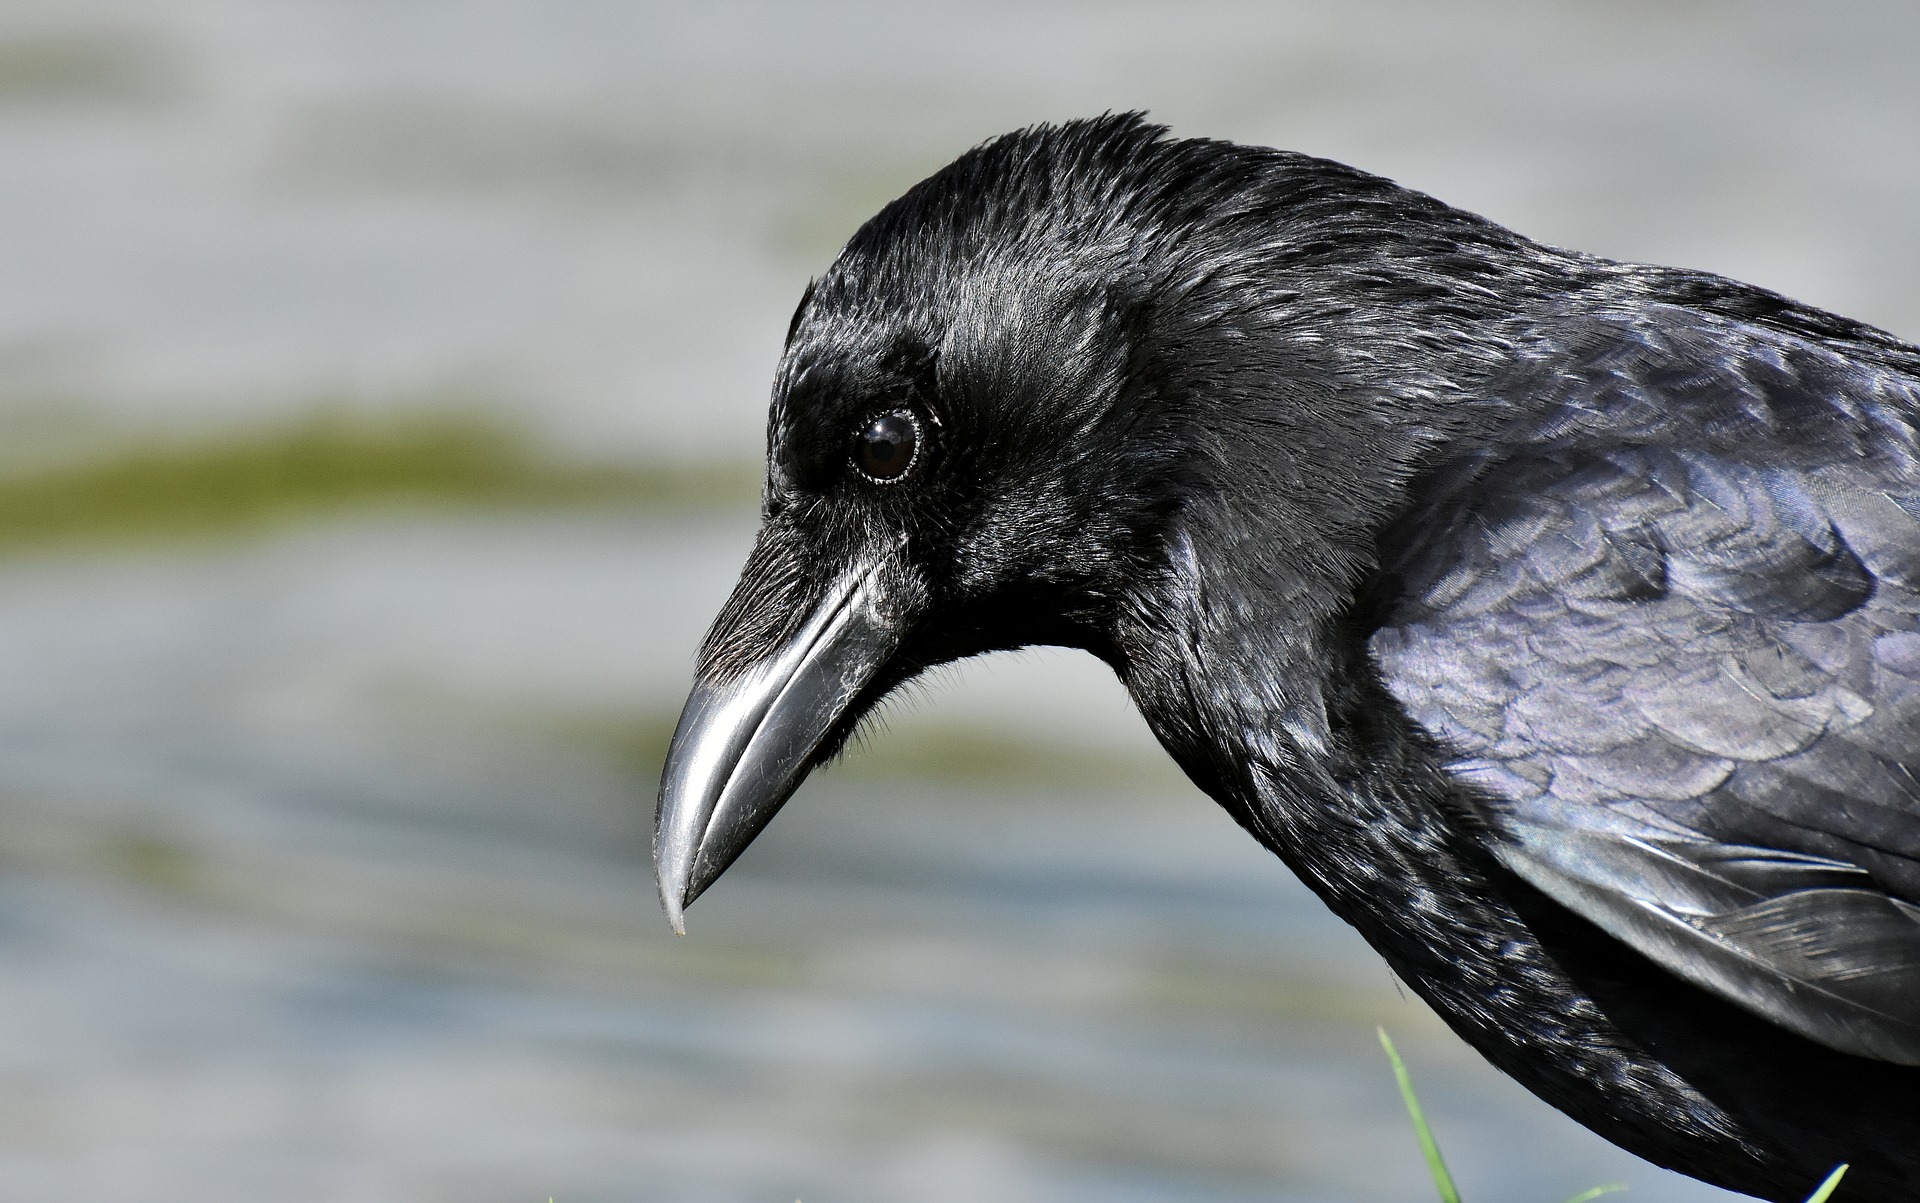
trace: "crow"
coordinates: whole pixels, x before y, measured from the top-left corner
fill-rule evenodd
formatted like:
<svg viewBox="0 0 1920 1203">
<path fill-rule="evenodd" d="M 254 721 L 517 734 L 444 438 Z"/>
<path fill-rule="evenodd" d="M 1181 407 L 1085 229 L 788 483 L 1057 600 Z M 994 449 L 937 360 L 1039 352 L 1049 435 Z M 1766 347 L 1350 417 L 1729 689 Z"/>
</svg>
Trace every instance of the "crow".
<svg viewBox="0 0 1920 1203">
<path fill-rule="evenodd" d="M 1769 1200 L 1800 1199 L 1836 1162 L 1852 1163 L 1845 1193 L 1862 1201 L 1920 1198 L 1920 347 L 1873 328 L 1715 274 L 1611 261 L 1553 247 L 1343 164 L 1271 149 L 1183 138 L 1132 113 L 1021 130 L 968 151 L 863 224 L 797 307 L 774 382 L 759 538 L 705 641 L 662 779 L 655 840 L 660 889 L 672 925 L 884 696 L 931 665 L 1040 643 L 1085 649 L 1105 661 L 1183 771 L 1352 925 L 1452 1029 L 1508 1075 L 1598 1134 L 1657 1164 Z"/>
</svg>

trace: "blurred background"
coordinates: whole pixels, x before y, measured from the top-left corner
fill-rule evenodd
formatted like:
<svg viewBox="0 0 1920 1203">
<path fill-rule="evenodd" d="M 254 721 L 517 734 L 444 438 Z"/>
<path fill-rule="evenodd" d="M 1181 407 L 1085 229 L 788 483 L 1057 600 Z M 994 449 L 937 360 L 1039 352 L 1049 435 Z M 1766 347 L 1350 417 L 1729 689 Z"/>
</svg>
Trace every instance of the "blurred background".
<svg viewBox="0 0 1920 1203">
<path fill-rule="evenodd" d="M 0 7 L 0 1195 L 68 1201 L 879 1203 L 1420 1200 L 1430 1192 L 1373 1028 L 1397 1035 L 1465 1190 L 1476 1203 L 1548 1203 L 1609 1180 L 1649 1203 L 1716 1197 L 1609 1148 L 1492 1072 L 1397 987 L 1376 957 L 1166 764 L 1106 672 L 1086 657 L 1044 652 L 971 663 L 894 710 L 889 734 L 814 781 L 672 939 L 657 908 L 647 857 L 656 765 L 689 676 L 691 650 L 751 539 L 766 386 L 802 286 L 875 207 L 972 143 L 1027 122 L 1143 107 L 1181 132 L 1286 146 L 1354 162 L 1560 245 L 1728 272 L 1908 335 L 1920 335 L 1920 9 L 1906 3 L 644 3 L 633 0 L 6 0 Z"/>
</svg>

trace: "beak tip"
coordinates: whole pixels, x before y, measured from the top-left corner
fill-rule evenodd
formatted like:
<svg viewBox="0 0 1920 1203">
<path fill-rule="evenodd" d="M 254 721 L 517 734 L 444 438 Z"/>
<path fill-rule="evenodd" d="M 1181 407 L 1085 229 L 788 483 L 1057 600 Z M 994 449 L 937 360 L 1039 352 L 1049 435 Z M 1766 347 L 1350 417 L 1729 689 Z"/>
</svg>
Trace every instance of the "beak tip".
<svg viewBox="0 0 1920 1203">
<path fill-rule="evenodd" d="M 662 900 L 668 922 L 676 936 L 685 936 L 684 904 L 676 899 L 672 893 L 663 891 Z"/>
<path fill-rule="evenodd" d="M 684 913 L 687 899 L 683 888 L 676 888 L 676 884 L 672 879 L 677 875 L 662 871 L 659 882 L 659 891 L 662 905 L 669 923 L 676 936 L 685 936 L 685 924 Z"/>
</svg>

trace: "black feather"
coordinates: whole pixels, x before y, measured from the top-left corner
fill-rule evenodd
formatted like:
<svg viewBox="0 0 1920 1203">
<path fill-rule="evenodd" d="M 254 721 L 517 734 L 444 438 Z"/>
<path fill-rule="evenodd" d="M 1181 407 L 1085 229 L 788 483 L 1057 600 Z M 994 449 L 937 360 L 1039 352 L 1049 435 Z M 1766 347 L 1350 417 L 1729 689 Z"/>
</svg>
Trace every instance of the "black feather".
<svg viewBox="0 0 1920 1203">
<path fill-rule="evenodd" d="M 1086 647 L 1112 663 L 1160 739 L 1191 776 L 1361 932 L 1459 1034 L 1553 1104 L 1630 1149 L 1734 1189 L 1796 1200 L 1836 1161 L 1852 1162 L 1848 1194 L 1863 1200 L 1920 1196 L 1920 496 L 1920 351 L 1888 334 L 1729 279 L 1559 251 L 1350 167 L 1281 151 L 1171 138 L 1135 116 L 1013 133 L 972 151 L 889 206 L 857 232 L 796 313 L 770 419 L 767 524 L 753 580 L 789 584 L 786 609 L 731 604 L 706 645 L 717 674 L 749 664 L 797 620 L 821 572 L 859 557 L 882 564 L 903 643 L 862 706 L 924 666 L 994 648 L 1046 641 Z M 848 432 L 902 404 L 925 412 L 933 449 L 905 482 L 875 490 L 846 467 Z"/>
</svg>

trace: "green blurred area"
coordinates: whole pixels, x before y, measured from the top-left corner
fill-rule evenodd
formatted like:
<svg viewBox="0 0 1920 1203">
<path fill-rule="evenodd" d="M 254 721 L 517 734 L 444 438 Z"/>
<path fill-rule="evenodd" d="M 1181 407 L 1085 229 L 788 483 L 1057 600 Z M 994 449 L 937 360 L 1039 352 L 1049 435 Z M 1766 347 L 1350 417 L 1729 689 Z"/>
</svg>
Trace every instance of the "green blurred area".
<svg viewBox="0 0 1920 1203">
<path fill-rule="evenodd" d="M 758 492 L 759 468 L 748 462 L 586 464 L 570 461 L 505 424 L 471 414 L 436 412 L 383 416 L 341 410 L 309 415 L 296 421 L 185 437 L 110 445 L 0 472 L 0 554 L 76 544 L 113 545 L 164 539 L 228 536 L 340 511 L 385 506 L 539 507 L 605 505 L 661 510 L 751 506 Z"/>
<path fill-rule="evenodd" d="M 181 86 L 173 59 L 155 38 L 126 29 L 69 29 L 0 37 L 0 106 L 40 105 L 64 103 L 150 102 L 180 91 Z"/>
</svg>

